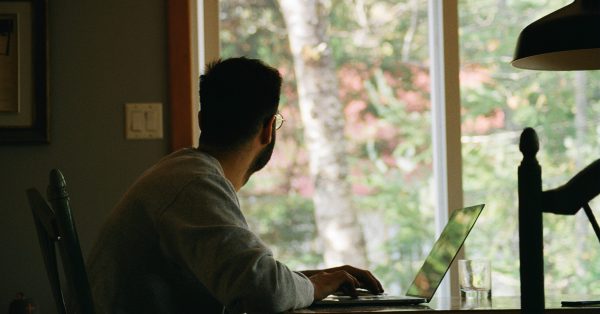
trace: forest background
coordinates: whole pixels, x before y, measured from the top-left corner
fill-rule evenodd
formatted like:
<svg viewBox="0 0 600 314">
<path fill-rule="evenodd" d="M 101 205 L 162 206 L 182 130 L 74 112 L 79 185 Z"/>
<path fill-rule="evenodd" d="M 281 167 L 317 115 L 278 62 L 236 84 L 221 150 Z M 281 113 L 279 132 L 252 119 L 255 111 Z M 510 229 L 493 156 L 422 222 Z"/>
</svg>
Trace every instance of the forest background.
<svg viewBox="0 0 600 314">
<path fill-rule="evenodd" d="M 277 144 L 271 163 L 254 177 L 241 191 L 240 198 L 251 227 L 272 247 L 277 258 L 296 269 L 307 269 L 349 263 L 372 269 L 390 292 L 400 293 L 405 291 L 435 240 L 434 223 L 435 204 L 433 184 L 427 1 L 423 0 L 220 0 L 221 57 L 244 56 L 259 58 L 279 69 L 284 78 L 280 111 L 287 121 L 277 134 Z M 540 137 L 541 149 L 537 156 L 542 166 L 545 190 L 563 184 L 582 168 L 600 156 L 600 76 L 599 71 L 576 72 L 548 72 L 519 70 L 510 65 L 518 33 L 529 23 L 565 5 L 570 1 L 528 0 L 460 0 L 459 7 L 460 82 L 464 204 L 487 203 L 486 208 L 465 245 L 467 258 L 489 258 L 493 265 L 494 295 L 515 295 L 519 293 L 517 196 L 517 167 L 522 157 L 518 149 L 518 137 L 524 127 L 535 127 Z M 600 247 L 585 216 L 580 213 L 575 216 L 544 215 L 544 249 L 546 294 L 600 294 Z M 592 208 L 600 208 L 600 202 L 594 201 Z"/>
</svg>

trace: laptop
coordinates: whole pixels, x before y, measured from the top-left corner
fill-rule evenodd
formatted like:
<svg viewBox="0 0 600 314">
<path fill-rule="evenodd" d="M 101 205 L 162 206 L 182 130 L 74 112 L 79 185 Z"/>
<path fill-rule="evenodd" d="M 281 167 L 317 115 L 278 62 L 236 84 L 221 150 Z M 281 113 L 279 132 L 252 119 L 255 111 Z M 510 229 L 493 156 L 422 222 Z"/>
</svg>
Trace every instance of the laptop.
<svg viewBox="0 0 600 314">
<path fill-rule="evenodd" d="M 331 295 L 324 299 L 313 303 L 314 306 L 341 306 L 364 305 L 413 305 L 430 302 L 441 282 L 478 218 L 485 205 L 485 203 L 456 210 L 452 212 L 446 225 L 424 262 L 407 291 L 405 296 L 394 296 L 385 294 L 379 295 L 360 295 L 355 299 L 348 296 L 338 295 Z"/>
</svg>

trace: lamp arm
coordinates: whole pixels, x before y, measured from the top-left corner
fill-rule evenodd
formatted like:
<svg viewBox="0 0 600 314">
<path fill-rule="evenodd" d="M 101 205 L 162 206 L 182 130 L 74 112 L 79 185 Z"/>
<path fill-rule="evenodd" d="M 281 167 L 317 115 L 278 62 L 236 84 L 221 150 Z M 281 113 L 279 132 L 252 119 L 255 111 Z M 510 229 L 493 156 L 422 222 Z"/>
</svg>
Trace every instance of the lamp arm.
<svg viewBox="0 0 600 314">
<path fill-rule="evenodd" d="M 556 188 L 542 192 L 542 204 L 543 212 L 565 215 L 574 215 L 581 208 L 600 193 L 600 158 L 587 166 L 565 184 Z"/>
</svg>

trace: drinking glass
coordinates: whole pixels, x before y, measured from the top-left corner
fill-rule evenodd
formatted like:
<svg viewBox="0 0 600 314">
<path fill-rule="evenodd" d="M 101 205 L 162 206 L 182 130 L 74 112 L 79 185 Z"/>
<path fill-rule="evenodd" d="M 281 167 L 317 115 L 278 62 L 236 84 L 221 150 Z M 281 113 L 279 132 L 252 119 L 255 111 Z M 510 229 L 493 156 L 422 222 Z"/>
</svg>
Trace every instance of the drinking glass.
<svg viewBox="0 0 600 314">
<path fill-rule="evenodd" d="M 491 264 L 489 260 L 459 260 L 458 264 L 459 284 L 461 297 L 469 299 L 490 299 L 492 286 L 491 277 Z"/>
</svg>

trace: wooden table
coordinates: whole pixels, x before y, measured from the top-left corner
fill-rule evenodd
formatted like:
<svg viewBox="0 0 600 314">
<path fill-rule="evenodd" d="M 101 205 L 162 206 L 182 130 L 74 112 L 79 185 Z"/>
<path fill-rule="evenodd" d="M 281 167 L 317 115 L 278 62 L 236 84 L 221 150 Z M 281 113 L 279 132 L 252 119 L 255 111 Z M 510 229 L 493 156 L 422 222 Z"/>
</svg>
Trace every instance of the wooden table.
<svg viewBox="0 0 600 314">
<path fill-rule="evenodd" d="M 304 313 L 327 313 L 331 314 L 340 313 L 399 313 L 403 314 L 412 313 L 421 313 L 440 312 L 446 314 L 465 314 L 466 311 L 470 314 L 481 313 L 506 314 L 521 314 L 520 305 L 520 297 L 494 297 L 490 300 L 471 301 L 458 298 L 435 298 L 429 303 L 413 306 L 356 306 L 352 307 L 330 306 L 311 307 L 290 312 L 295 314 Z M 600 313 L 600 306 L 596 307 L 561 307 L 561 300 L 600 300 L 600 296 L 546 296 L 546 308 L 545 313 L 557 313 L 596 314 Z"/>
</svg>

